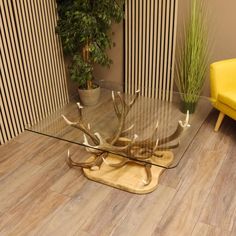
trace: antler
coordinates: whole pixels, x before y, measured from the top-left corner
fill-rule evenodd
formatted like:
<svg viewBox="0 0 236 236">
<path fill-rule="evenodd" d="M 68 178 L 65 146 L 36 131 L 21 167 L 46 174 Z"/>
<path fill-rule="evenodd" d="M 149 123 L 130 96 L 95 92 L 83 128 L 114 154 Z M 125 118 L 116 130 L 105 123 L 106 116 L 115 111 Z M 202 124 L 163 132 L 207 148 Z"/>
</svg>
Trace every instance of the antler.
<svg viewBox="0 0 236 236">
<path fill-rule="evenodd" d="M 114 93 L 114 91 L 112 91 L 112 95 L 113 105 L 115 112 L 119 121 L 119 125 L 115 134 L 111 142 L 112 145 L 116 143 L 120 137 L 122 133 L 124 133 L 130 130 L 135 126 L 133 125 L 131 125 L 128 129 L 124 130 L 125 119 L 128 114 L 130 110 L 134 104 L 139 95 L 140 91 L 141 90 L 137 90 L 135 93 L 135 97 L 130 101 L 132 102 L 126 103 L 125 101 L 121 95 L 121 93 L 119 92 L 117 92 L 118 97 L 121 105 L 121 109 L 119 109 L 119 106 L 118 101 L 115 96 Z"/>
<path fill-rule="evenodd" d="M 63 115 L 62 116 L 66 123 L 71 126 L 80 130 L 84 133 L 87 134 L 96 145 L 99 144 L 99 141 L 97 137 L 91 132 L 90 128 L 90 124 L 86 125 L 83 120 L 82 113 L 82 109 L 83 107 L 79 104 L 81 103 L 77 103 L 77 105 L 79 113 L 79 121 L 77 122 L 72 122 L 69 120 Z"/>
<path fill-rule="evenodd" d="M 180 137 L 185 130 L 189 127 L 190 127 L 189 120 L 189 111 L 187 111 L 186 117 L 184 122 L 179 120 L 178 125 L 175 131 L 174 132 L 174 133 L 167 137 L 160 140 L 159 144 L 161 145 L 167 143 L 168 143 L 178 138 L 180 138 Z"/>
<path fill-rule="evenodd" d="M 115 154 L 125 155 L 125 154 L 129 149 L 135 141 L 137 137 L 137 135 L 134 135 L 133 139 L 126 145 L 124 146 L 116 146 L 109 143 L 103 138 L 101 136 L 99 133 L 95 133 L 95 135 L 99 140 L 99 145 L 95 146 L 90 145 L 87 139 L 85 134 L 84 137 L 84 143 L 82 144 L 86 145 L 86 150 L 91 153 L 99 154 L 105 151 L 107 152 L 111 152 Z"/>
<path fill-rule="evenodd" d="M 158 122 L 157 122 L 153 132 L 149 137 L 143 140 L 137 140 L 138 136 L 135 134 L 132 140 L 123 136 L 134 127 L 133 123 L 129 128 L 124 129 L 126 117 L 137 99 L 140 92 L 141 91 L 137 90 L 134 97 L 130 102 L 126 102 L 120 92 L 115 93 L 112 90 L 112 98 L 114 110 L 118 119 L 119 124 L 115 133 L 112 137 L 104 139 L 99 132 L 93 133 L 90 128 L 90 124 L 86 125 L 83 120 L 82 113 L 82 106 L 78 103 L 77 103 L 79 114 L 79 122 L 72 122 L 62 115 L 67 124 L 80 130 L 84 133 L 84 145 L 86 146 L 86 150 L 94 155 L 94 160 L 89 162 L 74 162 L 71 158 L 70 154 L 68 152 L 67 162 L 70 167 L 75 166 L 79 166 L 85 168 L 90 168 L 93 170 L 97 170 L 103 162 L 111 167 L 119 168 L 131 162 L 136 163 L 145 167 L 147 178 L 144 182 L 146 186 L 152 181 L 151 164 L 142 162 L 141 161 L 151 159 L 153 156 L 161 158 L 163 155 L 156 151 L 173 149 L 179 146 L 179 141 L 177 144 L 167 145 L 166 144 L 177 139 L 179 139 L 182 134 L 189 126 L 189 111 L 186 115 L 185 121 L 179 121 L 176 130 L 169 136 L 158 140 Z M 106 159 L 109 153 L 111 153 L 123 156 L 123 160 L 118 163 L 110 163 Z M 88 142 L 87 135 L 91 138 L 93 145 Z"/>
<path fill-rule="evenodd" d="M 68 152 L 67 156 L 66 161 L 69 167 L 72 168 L 74 166 L 84 168 L 90 168 L 92 170 L 98 170 L 100 167 L 104 159 L 107 157 L 108 153 L 103 153 L 99 155 L 95 155 L 93 160 L 89 162 L 76 162 L 72 160 L 69 149 L 68 148 Z"/>
<path fill-rule="evenodd" d="M 117 94 L 122 105 L 124 105 L 124 108 L 126 111 L 125 117 L 127 115 L 129 111 L 132 107 L 134 104 L 140 93 L 140 90 L 136 90 L 134 98 L 128 103 L 127 104 L 121 96 L 120 92 L 117 92 Z M 112 92 L 112 96 L 113 106 L 116 114 L 119 120 L 121 116 L 121 111 L 120 111 L 117 99 L 115 98 L 115 94 L 113 90 Z"/>
</svg>

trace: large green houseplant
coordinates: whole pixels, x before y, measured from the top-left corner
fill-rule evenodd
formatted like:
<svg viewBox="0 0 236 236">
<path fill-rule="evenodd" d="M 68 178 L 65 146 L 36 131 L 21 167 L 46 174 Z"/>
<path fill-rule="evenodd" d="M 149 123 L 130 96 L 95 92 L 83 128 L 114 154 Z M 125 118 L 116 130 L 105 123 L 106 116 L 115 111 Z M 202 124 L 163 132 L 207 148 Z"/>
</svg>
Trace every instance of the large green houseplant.
<svg viewBox="0 0 236 236">
<path fill-rule="evenodd" d="M 182 105 L 182 111 L 186 112 L 188 109 L 190 113 L 193 113 L 203 87 L 206 75 L 206 71 L 208 66 L 209 45 L 208 43 L 206 21 L 206 8 L 204 4 L 204 0 L 191 0 L 191 4 L 189 20 L 185 26 L 184 37 L 182 44 L 179 45 L 179 49 L 178 56 L 176 62 L 177 73 L 176 74 L 176 83 L 180 93 L 181 93 Z"/>
<path fill-rule="evenodd" d="M 94 77 L 93 73 L 94 65 L 99 64 L 103 66 L 111 66 L 112 61 L 107 54 L 107 49 L 111 48 L 112 40 L 111 26 L 113 22 L 119 23 L 123 18 L 123 0 L 57 0 L 59 18 L 57 24 L 56 31 L 60 36 L 65 54 L 71 56 L 70 71 L 70 76 L 72 80 L 77 81 L 80 90 L 95 90 L 99 86 L 92 82 Z M 98 96 L 93 92 L 93 96 Z M 86 103 L 86 98 L 82 102 Z"/>
</svg>

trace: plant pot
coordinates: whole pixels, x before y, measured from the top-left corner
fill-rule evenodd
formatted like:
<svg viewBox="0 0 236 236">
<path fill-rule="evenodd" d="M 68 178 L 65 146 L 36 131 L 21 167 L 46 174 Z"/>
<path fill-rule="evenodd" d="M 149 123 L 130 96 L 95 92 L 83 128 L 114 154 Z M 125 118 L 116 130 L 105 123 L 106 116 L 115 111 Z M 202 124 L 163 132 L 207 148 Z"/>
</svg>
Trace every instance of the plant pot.
<svg viewBox="0 0 236 236">
<path fill-rule="evenodd" d="M 81 101 L 83 105 L 88 106 L 96 105 L 98 103 L 100 95 L 100 88 L 99 86 L 93 89 L 87 89 L 89 90 L 83 89 L 78 89 L 79 96 Z"/>
<path fill-rule="evenodd" d="M 188 110 L 190 115 L 191 114 L 195 112 L 195 107 L 196 109 L 197 102 L 191 102 L 181 101 L 181 112 L 185 113 L 186 114 Z"/>
</svg>

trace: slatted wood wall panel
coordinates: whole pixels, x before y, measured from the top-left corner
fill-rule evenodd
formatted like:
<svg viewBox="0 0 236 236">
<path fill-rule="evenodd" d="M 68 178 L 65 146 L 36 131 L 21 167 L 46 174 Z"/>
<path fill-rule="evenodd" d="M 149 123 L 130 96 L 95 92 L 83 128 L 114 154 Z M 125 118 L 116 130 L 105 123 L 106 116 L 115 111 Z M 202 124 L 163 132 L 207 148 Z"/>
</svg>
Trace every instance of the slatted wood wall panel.
<svg viewBox="0 0 236 236">
<path fill-rule="evenodd" d="M 58 37 L 55 33 L 55 29 L 57 17 L 56 10 L 56 4 L 54 0 L 23 0 L 19 1 L 11 0 L 1 0 L 0 3 L 0 90 L 0 144 L 4 143 L 23 131 L 26 124 L 34 124 L 63 105 L 68 102 L 68 95 L 66 81 L 65 69 L 61 47 Z"/>
<path fill-rule="evenodd" d="M 174 58 L 175 54 L 175 41 L 177 21 L 177 8 L 178 4 L 177 0 L 131 0 L 126 1 L 125 12 L 125 92 L 132 94 L 138 89 L 141 89 L 141 94 L 148 97 L 158 98 L 164 100 L 171 100 L 172 97 L 173 83 Z"/>
</svg>

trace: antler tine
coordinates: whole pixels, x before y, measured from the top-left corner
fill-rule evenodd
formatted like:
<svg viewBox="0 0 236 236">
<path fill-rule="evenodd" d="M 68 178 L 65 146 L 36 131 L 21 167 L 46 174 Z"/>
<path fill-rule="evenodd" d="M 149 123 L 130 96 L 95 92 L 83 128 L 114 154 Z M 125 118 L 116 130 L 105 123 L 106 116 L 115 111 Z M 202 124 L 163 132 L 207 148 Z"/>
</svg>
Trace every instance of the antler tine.
<svg viewBox="0 0 236 236">
<path fill-rule="evenodd" d="M 174 133 L 167 137 L 160 140 L 159 142 L 160 146 L 162 144 L 168 143 L 180 137 L 185 130 L 189 127 L 190 127 L 189 120 L 189 111 L 187 111 L 186 118 L 184 122 L 179 120 L 178 125 L 175 131 L 174 132 Z"/>
<path fill-rule="evenodd" d="M 134 104 L 139 95 L 140 91 L 141 90 L 137 90 L 135 93 L 135 96 L 131 102 L 127 103 L 124 101 L 125 111 L 125 116 L 127 116 L 130 110 Z"/>
<path fill-rule="evenodd" d="M 131 108 L 133 104 L 134 104 L 140 93 L 140 89 L 139 89 L 135 91 L 135 96 L 131 102 L 130 101 L 129 105 Z"/>
<path fill-rule="evenodd" d="M 88 124 L 87 126 L 90 131 L 91 127 L 89 123 Z"/>
<path fill-rule="evenodd" d="M 134 104 L 139 95 L 140 91 L 141 90 L 137 90 L 135 93 L 135 97 L 133 98 L 131 102 L 127 103 L 125 101 L 121 95 L 121 94 L 118 90 L 117 94 L 120 100 L 123 104 L 125 108 L 125 115 L 126 117 L 128 113 L 131 108 Z M 116 102 L 114 91 L 112 91 L 112 97 L 114 109 L 119 119 L 121 116 L 121 112 L 119 110 L 118 106 Z"/>
<path fill-rule="evenodd" d="M 118 105 L 116 101 L 114 91 L 112 91 L 112 96 L 113 106 L 116 114 L 118 118 L 119 120 L 121 115 L 121 114 L 119 110 Z"/>
<path fill-rule="evenodd" d="M 180 127 L 187 128 L 185 127 L 190 127 L 189 120 L 189 110 L 187 110 L 186 117 L 184 122 L 180 121 L 179 120 L 179 124 L 182 126 Z"/>
<path fill-rule="evenodd" d="M 61 115 L 67 124 L 71 126 L 75 124 L 76 123 L 74 123 L 70 121 L 63 115 Z"/>
<path fill-rule="evenodd" d="M 147 179 L 145 180 L 143 180 L 144 185 L 146 186 L 150 184 L 152 180 L 152 176 L 151 167 L 153 167 L 149 164 L 147 164 L 146 166 L 145 164 L 145 169 L 147 177 Z"/>
<path fill-rule="evenodd" d="M 94 147 L 88 143 L 88 140 L 85 134 L 83 134 L 84 140 L 83 144 L 86 146 L 85 148 L 87 152 L 94 154 L 100 154 L 104 151 L 100 150 L 99 145 L 98 146 L 94 146 Z"/>
<path fill-rule="evenodd" d="M 81 105 L 78 101 L 77 105 L 80 119 L 82 120 L 82 110 L 83 106 L 81 106 Z"/>
<path fill-rule="evenodd" d="M 157 139 L 156 142 L 155 146 L 153 148 L 153 152 L 155 152 L 158 148 L 159 139 Z"/>
<path fill-rule="evenodd" d="M 84 133 L 88 135 L 92 140 L 95 144 L 98 144 L 99 142 L 98 138 L 84 125 L 81 119 L 80 120 L 79 122 L 72 122 L 69 120 L 63 115 L 61 115 L 67 124 L 82 131 Z"/>
<path fill-rule="evenodd" d="M 119 138 L 123 130 L 124 125 L 126 116 L 125 105 L 124 99 L 123 98 L 120 93 L 121 92 L 117 92 L 117 94 L 120 100 L 121 104 L 121 111 L 119 111 L 119 115 L 118 117 L 119 121 L 119 125 L 115 134 L 113 138 L 112 137 L 111 145 L 115 144 Z"/>
<path fill-rule="evenodd" d="M 103 153 L 98 155 L 93 156 L 95 157 L 94 160 L 87 162 L 88 161 L 84 162 L 76 162 L 72 160 L 69 150 L 68 149 L 68 154 L 66 158 L 66 161 L 68 165 L 70 168 L 74 166 L 79 167 L 86 168 L 90 168 L 92 170 L 98 170 L 99 168 L 102 163 L 103 159 L 107 156 L 107 153 Z"/>
<path fill-rule="evenodd" d="M 155 136 L 157 132 L 159 124 L 159 122 L 157 121 L 153 132 L 151 136 L 148 138 L 144 140 L 142 140 L 136 143 L 135 144 L 141 147 L 145 147 L 147 145 L 151 146 L 151 148 L 156 145 L 156 141 L 153 141 L 153 139 Z"/>
<path fill-rule="evenodd" d="M 135 98 L 128 104 L 126 103 L 124 98 L 122 97 L 120 92 L 118 90 L 117 95 L 120 101 L 121 107 L 121 109 L 119 109 L 118 104 L 116 100 L 114 91 L 112 91 L 112 97 L 114 109 L 119 121 L 119 125 L 117 131 L 112 139 L 111 144 L 115 144 L 121 135 L 121 134 L 126 132 L 133 128 L 133 126 L 132 126 L 125 130 L 123 130 L 125 121 L 125 119 L 131 107 L 132 107 L 136 100 L 140 91 L 141 90 L 137 90 L 135 94 Z"/>
<path fill-rule="evenodd" d="M 131 125 L 131 126 L 126 129 L 122 131 L 122 135 L 123 135 L 128 132 L 134 128 L 134 124 Z"/>
</svg>

